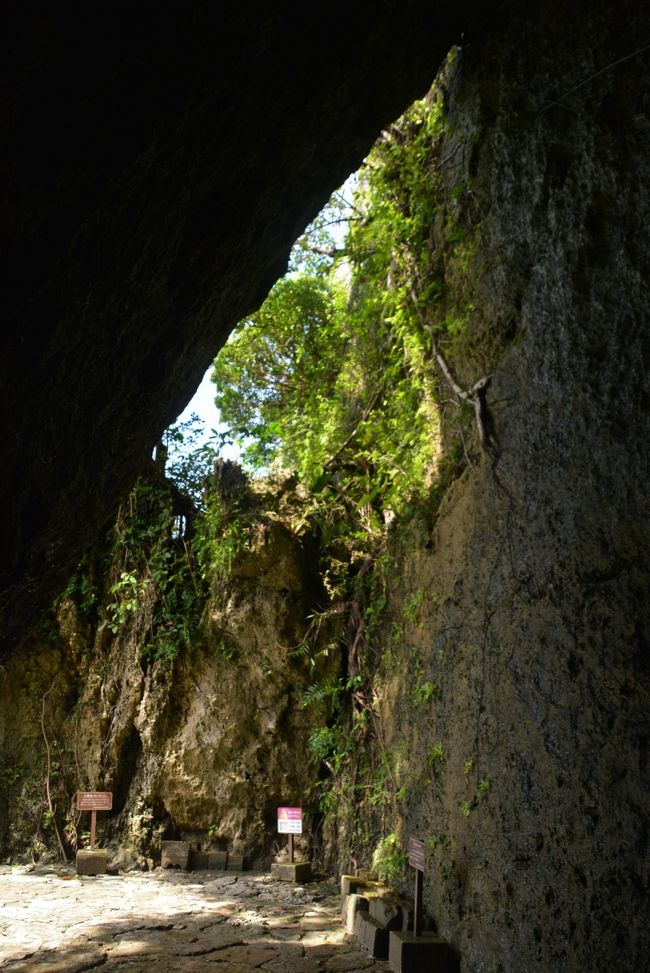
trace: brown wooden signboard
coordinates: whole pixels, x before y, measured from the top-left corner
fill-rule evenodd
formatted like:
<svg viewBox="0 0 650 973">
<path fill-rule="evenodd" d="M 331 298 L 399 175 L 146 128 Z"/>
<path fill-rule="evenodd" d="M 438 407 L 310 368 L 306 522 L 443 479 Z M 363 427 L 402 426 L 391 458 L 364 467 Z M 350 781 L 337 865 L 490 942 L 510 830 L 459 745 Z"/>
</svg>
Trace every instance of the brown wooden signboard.
<svg viewBox="0 0 650 973">
<path fill-rule="evenodd" d="M 414 933 L 416 937 L 420 936 L 422 932 L 423 900 L 423 880 L 425 868 L 425 846 L 424 842 L 410 836 L 408 844 L 409 863 L 415 870 L 414 923 Z"/>
<path fill-rule="evenodd" d="M 425 846 L 424 842 L 415 838 L 411 837 L 408 844 L 409 865 L 420 871 L 425 872 Z"/>
<path fill-rule="evenodd" d="M 96 815 L 97 811 L 108 811 L 112 809 L 112 792 L 79 792 L 77 796 L 77 811 L 91 811 L 91 825 L 90 846 L 93 850 L 95 845 L 96 825 Z"/>
<path fill-rule="evenodd" d="M 81 811 L 94 811 L 101 810 L 106 811 L 112 809 L 112 798 L 113 796 L 111 792 L 79 792 L 77 796 L 77 809 Z"/>
</svg>

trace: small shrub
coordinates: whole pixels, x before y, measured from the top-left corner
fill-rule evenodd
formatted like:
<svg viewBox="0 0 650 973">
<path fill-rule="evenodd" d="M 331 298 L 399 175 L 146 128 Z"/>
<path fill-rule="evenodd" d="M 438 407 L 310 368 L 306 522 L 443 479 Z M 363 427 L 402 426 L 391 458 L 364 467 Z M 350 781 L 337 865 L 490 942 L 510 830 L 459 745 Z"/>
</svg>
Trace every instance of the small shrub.
<svg viewBox="0 0 650 973">
<path fill-rule="evenodd" d="M 390 884 L 395 882 L 407 863 L 407 855 L 402 849 L 397 834 L 393 832 L 381 840 L 374 853 L 372 866 L 380 881 Z"/>
</svg>

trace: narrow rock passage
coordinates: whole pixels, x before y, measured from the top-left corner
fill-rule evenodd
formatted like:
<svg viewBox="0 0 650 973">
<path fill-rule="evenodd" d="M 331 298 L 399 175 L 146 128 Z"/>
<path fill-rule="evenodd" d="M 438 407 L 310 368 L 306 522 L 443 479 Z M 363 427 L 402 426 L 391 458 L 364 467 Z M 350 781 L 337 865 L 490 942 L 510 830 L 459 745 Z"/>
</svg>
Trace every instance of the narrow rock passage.
<svg viewBox="0 0 650 973">
<path fill-rule="evenodd" d="M 174 872 L 162 871 L 114 876 L 78 877 L 72 869 L 5 867 L 0 868 L 0 969 L 9 973 L 81 973 L 99 968 L 122 973 L 147 973 L 155 962 L 156 973 L 241 973 L 252 970 L 282 973 L 353 973 L 360 970 L 388 971 L 388 963 L 371 959 L 341 925 L 339 889 L 333 880 L 296 886 L 276 881 L 269 874 L 257 873 Z"/>
</svg>

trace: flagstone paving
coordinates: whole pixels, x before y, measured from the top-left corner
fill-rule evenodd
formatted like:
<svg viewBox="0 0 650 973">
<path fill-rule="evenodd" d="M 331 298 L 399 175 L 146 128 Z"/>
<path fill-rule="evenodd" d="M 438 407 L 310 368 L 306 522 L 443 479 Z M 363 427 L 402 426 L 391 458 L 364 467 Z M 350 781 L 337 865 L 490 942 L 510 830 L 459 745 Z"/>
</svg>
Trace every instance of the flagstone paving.
<svg viewBox="0 0 650 973">
<path fill-rule="evenodd" d="M 245 973 L 252 970 L 273 973 L 355 973 L 364 969 L 381 973 L 390 969 L 387 963 L 371 959 L 341 924 L 339 888 L 332 880 L 298 886 L 280 882 L 264 873 L 234 873 L 157 871 L 150 873 L 78 877 L 73 870 L 50 867 L 1 867 L 0 872 L 0 970 L 7 973 L 80 973 L 100 968 L 108 973 L 148 973 L 154 966 L 156 973 Z"/>
</svg>

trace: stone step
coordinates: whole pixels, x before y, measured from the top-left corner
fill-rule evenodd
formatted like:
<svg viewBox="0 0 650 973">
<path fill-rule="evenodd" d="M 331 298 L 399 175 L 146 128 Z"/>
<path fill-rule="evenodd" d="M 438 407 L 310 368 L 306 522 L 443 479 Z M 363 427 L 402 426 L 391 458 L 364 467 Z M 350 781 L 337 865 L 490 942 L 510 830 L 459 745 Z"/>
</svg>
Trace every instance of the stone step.
<svg viewBox="0 0 650 973">
<path fill-rule="evenodd" d="M 226 867 L 228 871 L 241 871 L 245 869 L 246 863 L 245 855 L 243 854 L 228 852 L 227 863 Z"/>
<path fill-rule="evenodd" d="M 208 852 L 208 868 L 211 870 L 226 870 L 228 863 L 228 851 L 213 850 Z"/>
<path fill-rule="evenodd" d="M 389 948 L 389 930 L 367 912 L 358 910 L 355 917 L 355 926 L 354 933 L 361 944 L 373 958 L 387 959 Z"/>
<path fill-rule="evenodd" d="M 188 841 L 163 841 L 161 849 L 161 868 L 175 867 L 184 870 L 218 870 L 241 871 L 246 869 L 246 855 L 238 853 L 216 850 L 204 851 L 192 848 Z"/>
<path fill-rule="evenodd" d="M 190 849 L 188 868 L 191 871 L 218 870 L 223 870 L 227 868 L 228 856 L 228 852 L 224 851 L 202 851 Z"/>
<path fill-rule="evenodd" d="M 388 930 L 404 930 L 408 928 L 409 921 L 412 927 L 413 919 L 413 910 L 412 903 L 391 895 L 373 895 L 369 900 L 369 912 L 371 917 L 378 922 L 381 927 Z"/>
<path fill-rule="evenodd" d="M 345 913 L 342 917 L 347 932 L 351 935 L 355 934 L 356 913 L 360 911 L 368 912 L 369 908 L 368 900 L 365 896 L 355 893 L 349 893 L 345 898 Z"/>
<path fill-rule="evenodd" d="M 407 930 L 413 927 L 413 900 L 400 896 L 393 890 L 379 882 L 369 880 L 359 876 L 343 875 L 341 879 L 341 916 L 343 921 L 347 923 L 348 913 L 348 897 L 352 895 L 360 896 L 368 902 L 367 912 L 385 928 Z"/>
</svg>

